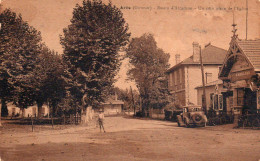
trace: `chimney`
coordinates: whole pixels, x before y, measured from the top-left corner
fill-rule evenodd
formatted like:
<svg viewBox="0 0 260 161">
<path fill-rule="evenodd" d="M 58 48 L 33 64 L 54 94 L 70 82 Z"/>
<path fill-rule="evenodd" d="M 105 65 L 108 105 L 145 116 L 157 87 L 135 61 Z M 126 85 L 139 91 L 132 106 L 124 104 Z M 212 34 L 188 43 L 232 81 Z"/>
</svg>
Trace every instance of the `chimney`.
<svg viewBox="0 0 260 161">
<path fill-rule="evenodd" d="M 180 63 L 180 54 L 175 54 L 175 58 L 176 64 Z"/>
<path fill-rule="evenodd" d="M 200 52 L 199 43 L 195 42 L 193 42 L 192 46 L 193 44 L 193 61 L 195 62 L 199 62 L 200 60 Z"/>
</svg>

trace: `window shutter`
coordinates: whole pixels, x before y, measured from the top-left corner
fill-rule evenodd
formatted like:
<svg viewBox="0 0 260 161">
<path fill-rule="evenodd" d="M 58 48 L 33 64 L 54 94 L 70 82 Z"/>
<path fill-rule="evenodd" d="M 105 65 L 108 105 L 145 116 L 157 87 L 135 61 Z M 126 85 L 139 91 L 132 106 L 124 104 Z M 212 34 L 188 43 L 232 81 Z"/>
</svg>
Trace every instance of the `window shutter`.
<svg viewBox="0 0 260 161">
<path fill-rule="evenodd" d="M 218 104 L 219 110 L 223 110 L 223 96 L 224 95 L 220 94 L 218 96 Z"/>
<path fill-rule="evenodd" d="M 214 110 L 218 110 L 218 95 L 216 93 L 214 96 Z"/>
</svg>

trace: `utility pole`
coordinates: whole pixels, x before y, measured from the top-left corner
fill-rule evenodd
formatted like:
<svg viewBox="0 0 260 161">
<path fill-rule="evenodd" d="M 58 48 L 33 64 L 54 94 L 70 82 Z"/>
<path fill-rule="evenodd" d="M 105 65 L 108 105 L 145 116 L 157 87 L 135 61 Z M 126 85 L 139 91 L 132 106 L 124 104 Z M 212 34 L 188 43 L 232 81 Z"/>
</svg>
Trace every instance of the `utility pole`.
<svg viewBox="0 0 260 161">
<path fill-rule="evenodd" d="M 132 101 L 134 109 L 134 117 L 135 115 L 135 110 L 136 112 L 135 106 L 133 93 L 131 85 L 130 87 L 131 94 L 132 98 Z"/>
<path fill-rule="evenodd" d="M 0 104 L 0 128 L 2 125 L 1 120 L 1 116 L 2 104 Z M 0 0 L 0 14 L 1 12 L 1 8 L 2 10 L 1 6 L 1 2 L 3 1 Z M 1 29 L 1 22 L 0 24 L 0 31 Z M 2 101 L 1 100 L 1 102 L 2 102 Z"/>
<path fill-rule="evenodd" d="M 202 106 L 204 110 L 205 114 L 207 114 L 206 98 L 205 84 L 204 73 L 204 68 L 202 60 L 201 46 L 199 46 L 200 52 L 200 63 L 201 67 L 202 79 L 203 90 L 202 101 Z"/>
<path fill-rule="evenodd" d="M 246 39 L 247 41 L 247 37 L 248 27 L 248 0 L 246 0 Z"/>
</svg>

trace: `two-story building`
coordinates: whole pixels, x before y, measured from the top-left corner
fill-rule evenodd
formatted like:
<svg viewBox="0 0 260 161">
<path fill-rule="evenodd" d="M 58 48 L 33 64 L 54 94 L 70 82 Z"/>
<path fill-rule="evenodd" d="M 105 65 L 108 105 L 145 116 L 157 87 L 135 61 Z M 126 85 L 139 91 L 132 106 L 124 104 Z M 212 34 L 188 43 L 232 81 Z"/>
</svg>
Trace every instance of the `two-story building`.
<svg viewBox="0 0 260 161">
<path fill-rule="evenodd" d="M 168 70 L 166 72 L 168 76 L 168 83 L 169 81 L 168 87 L 173 97 L 174 102 L 181 106 L 185 106 L 191 104 L 198 105 L 197 98 L 197 94 L 196 87 L 202 84 L 202 78 L 200 58 L 200 48 L 198 43 L 194 42 L 193 45 L 193 55 L 179 63 L 180 55 L 175 55 L 176 64 Z M 201 52 L 202 60 L 204 68 L 205 79 L 206 83 L 218 79 L 218 74 L 223 62 L 225 57 L 226 57 L 227 51 L 218 47 L 214 46 L 209 43 Z"/>
<path fill-rule="evenodd" d="M 225 113 L 229 115 L 241 115 L 243 114 L 260 112 L 260 52 L 260 39 L 251 40 L 247 40 L 239 39 L 235 33 L 236 29 L 233 29 L 234 34 L 231 40 L 229 49 L 223 63 L 221 70 L 219 74 L 219 79 L 209 83 L 205 84 L 206 97 L 206 101 L 207 107 L 216 111 L 220 111 Z M 198 104 L 201 105 L 202 103 L 203 87 L 201 85 L 196 88 L 197 90 Z"/>
</svg>

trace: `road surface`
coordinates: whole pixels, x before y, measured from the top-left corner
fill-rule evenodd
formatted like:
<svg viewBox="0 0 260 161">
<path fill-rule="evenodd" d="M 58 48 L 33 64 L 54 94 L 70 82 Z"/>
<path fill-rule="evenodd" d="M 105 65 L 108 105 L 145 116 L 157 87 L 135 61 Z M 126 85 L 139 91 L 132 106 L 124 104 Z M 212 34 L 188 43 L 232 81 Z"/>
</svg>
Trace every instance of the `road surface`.
<svg viewBox="0 0 260 161">
<path fill-rule="evenodd" d="M 120 117 L 106 117 L 105 124 L 106 133 L 100 133 L 98 128 L 93 123 L 88 126 L 72 126 L 56 125 L 53 130 L 50 125 L 37 125 L 32 133 L 30 125 L 19 125 L 5 124 L 1 130 L 0 151 L 1 161 L 15 161 L 30 160 L 48 161 L 63 160 L 67 161 L 104 160 L 104 161 L 111 160 L 130 160 L 139 160 L 143 161 L 148 160 L 157 160 L 196 161 L 233 161 L 256 161 L 260 160 L 260 130 L 244 129 L 233 129 L 231 125 L 225 125 L 212 127 L 190 128 L 177 127 L 176 123 L 164 121 L 136 119 Z"/>
</svg>

